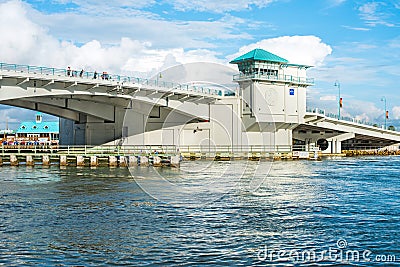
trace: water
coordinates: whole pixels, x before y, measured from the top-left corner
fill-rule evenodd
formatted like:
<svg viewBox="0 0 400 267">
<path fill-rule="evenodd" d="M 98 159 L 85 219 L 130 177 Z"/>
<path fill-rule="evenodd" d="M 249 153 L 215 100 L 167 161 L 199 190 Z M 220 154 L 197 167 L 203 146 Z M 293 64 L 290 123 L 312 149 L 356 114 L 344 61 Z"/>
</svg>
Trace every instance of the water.
<svg viewBox="0 0 400 267">
<path fill-rule="evenodd" d="M 221 186 L 210 183 L 216 169 L 242 169 L 244 162 L 215 163 L 211 168 L 207 162 L 184 162 L 181 170 L 160 169 L 155 173 L 148 169 L 132 169 L 133 178 L 127 169 L 49 168 L 2 167 L 0 174 L 0 265 L 7 266 L 205 266 L 268 266 L 392 266 L 400 263 L 400 157 L 368 158 L 349 158 L 319 161 L 273 162 L 270 173 L 257 174 L 265 179 L 258 189 L 242 186 L 250 180 L 247 172 L 234 184 L 227 184 L 229 190 L 213 192 L 207 197 L 210 201 L 194 205 L 188 200 L 197 194 L 184 195 L 188 201 L 177 191 L 158 190 L 164 192 L 159 199 L 154 199 L 142 190 L 143 181 L 150 180 L 153 187 L 162 186 L 165 179 L 179 185 L 183 184 L 186 191 L 195 191 L 202 176 L 213 188 Z M 168 202 L 176 196 L 181 197 L 178 204 Z M 249 162 L 250 169 L 257 163 Z M 233 171 L 228 174 L 235 180 Z M 191 173 L 186 170 L 202 170 Z"/>
</svg>

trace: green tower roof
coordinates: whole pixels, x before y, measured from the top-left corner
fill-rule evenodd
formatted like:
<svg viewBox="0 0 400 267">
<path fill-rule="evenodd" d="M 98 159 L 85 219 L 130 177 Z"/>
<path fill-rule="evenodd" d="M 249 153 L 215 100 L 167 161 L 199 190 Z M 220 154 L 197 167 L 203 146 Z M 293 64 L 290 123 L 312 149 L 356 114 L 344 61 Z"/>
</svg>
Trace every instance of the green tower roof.
<svg viewBox="0 0 400 267">
<path fill-rule="evenodd" d="M 235 64 L 241 62 L 249 60 L 256 61 L 264 61 L 282 63 L 288 63 L 288 60 L 287 60 L 269 52 L 262 49 L 255 49 L 243 55 L 238 57 L 230 62 L 231 64 Z"/>
</svg>

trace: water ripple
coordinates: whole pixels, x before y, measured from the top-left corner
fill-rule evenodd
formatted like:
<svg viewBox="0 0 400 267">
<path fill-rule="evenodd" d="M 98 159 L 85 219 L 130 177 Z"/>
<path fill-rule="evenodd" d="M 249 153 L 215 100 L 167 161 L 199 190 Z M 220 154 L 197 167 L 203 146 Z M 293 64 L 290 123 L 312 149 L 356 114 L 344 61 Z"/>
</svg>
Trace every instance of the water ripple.
<svg viewBox="0 0 400 267">
<path fill-rule="evenodd" d="M 272 265 L 277 266 L 370 266 L 371 262 L 358 260 L 338 261 L 326 256 L 321 259 L 311 258 L 301 263 L 295 257 L 278 258 L 276 253 L 280 251 L 298 253 L 319 253 L 331 249 L 338 249 L 339 240 L 347 246 L 342 253 L 370 251 L 374 266 L 388 266 L 396 263 L 379 262 L 375 257 L 395 255 L 400 264 L 400 233 L 398 229 L 400 222 L 400 157 L 377 157 L 340 159 L 318 162 L 298 161 L 273 163 L 270 173 L 259 174 L 264 181 L 255 192 L 246 186 L 254 177 L 244 175 L 234 187 L 230 183 L 225 195 L 201 207 L 185 205 L 184 197 L 178 207 L 157 200 L 146 194 L 136 183 L 134 179 L 149 179 L 154 186 L 161 185 L 156 181 L 161 178 L 150 171 L 140 170 L 132 177 L 126 169 L 52 168 L 3 168 L 0 174 L 0 231 L 2 238 L 0 246 L 0 265 L 11 266 L 38 265 L 45 266 L 199 266 L 207 265 L 224 266 Z M 209 183 L 219 168 L 242 168 L 242 162 L 219 163 L 207 173 L 207 162 L 194 162 L 192 168 L 188 162 L 183 171 L 161 170 L 171 182 L 180 183 L 190 190 L 202 179 Z M 201 178 L 192 173 L 190 169 L 203 169 Z M 215 196 L 211 194 L 200 197 L 210 198 Z"/>
</svg>

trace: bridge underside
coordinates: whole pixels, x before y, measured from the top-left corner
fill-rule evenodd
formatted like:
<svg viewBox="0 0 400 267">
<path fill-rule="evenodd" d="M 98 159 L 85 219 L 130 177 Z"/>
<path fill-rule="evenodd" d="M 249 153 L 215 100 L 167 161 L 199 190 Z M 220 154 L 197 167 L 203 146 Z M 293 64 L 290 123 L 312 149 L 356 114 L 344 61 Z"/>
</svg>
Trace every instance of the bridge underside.
<svg viewBox="0 0 400 267">
<path fill-rule="evenodd" d="M 335 129 L 331 129 L 339 127 L 324 127 L 307 124 L 301 124 L 293 130 L 293 135 L 294 143 L 304 145 L 316 144 L 321 139 L 327 140 L 329 144 L 328 148 L 322 152 L 329 153 L 339 153 L 343 150 L 364 150 L 375 149 L 393 145 L 399 143 L 399 141 L 383 137 L 379 137 L 371 135 L 352 132 L 348 132 Z"/>
</svg>

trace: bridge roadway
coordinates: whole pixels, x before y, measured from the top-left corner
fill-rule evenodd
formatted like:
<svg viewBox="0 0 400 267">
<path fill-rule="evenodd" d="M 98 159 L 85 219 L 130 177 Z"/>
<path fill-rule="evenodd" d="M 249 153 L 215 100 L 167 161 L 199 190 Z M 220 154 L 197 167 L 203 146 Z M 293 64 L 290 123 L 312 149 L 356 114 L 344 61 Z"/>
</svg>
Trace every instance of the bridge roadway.
<svg viewBox="0 0 400 267">
<path fill-rule="evenodd" d="M 231 103 L 240 103 L 240 96 L 224 96 L 224 92 L 218 89 L 208 88 L 186 84 L 176 84 L 163 81 L 138 78 L 110 74 L 106 77 L 99 74 L 95 77 L 94 72 L 85 72 L 72 75 L 65 69 L 60 69 L 22 65 L 0 63 L 0 104 L 15 106 L 43 112 L 67 119 L 74 122 L 74 136 L 67 138 L 69 142 L 77 145 L 94 144 L 101 144 L 119 139 L 125 135 L 133 135 L 189 123 L 207 123 L 211 117 L 210 105 L 216 104 L 220 101 L 236 99 Z M 318 139 L 325 138 L 330 142 L 329 153 L 339 153 L 343 149 L 358 148 L 362 146 L 376 146 L 380 147 L 400 142 L 400 133 L 375 127 L 355 121 L 339 120 L 317 111 L 305 113 L 304 122 L 293 127 L 293 138 L 306 143 L 315 143 Z M 132 110 L 141 116 L 133 116 L 133 121 L 128 134 L 123 132 L 125 114 L 128 110 Z M 173 121 L 166 124 L 167 119 L 174 112 Z M 67 131 L 66 126 L 61 123 L 61 131 Z M 236 112 L 241 113 L 239 104 Z M 82 139 L 78 130 L 82 130 Z M 142 129 L 136 125 L 143 125 Z"/>
<path fill-rule="evenodd" d="M 113 119 L 113 115 L 106 111 L 110 109 L 104 107 L 93 115 L 87 105 L 94 103 L 99 103 L 103 105 L 120 106 L 125 108 L 130 106 L 132 100 L 147 103 L 166 106 L 168 101 L 176 100 L 197 103 L 210 103 L 219 98 L 222 92 L 219 90 L 186 84 L 177 84 L 169 82 L 124 76 L 107 74 L 107 79 L 98 73 L 96 79 L 93 72 L 84 72 L 80 77 L 79 72 L 75 76 L 69 75 L 68 70 L 34 66 L 0 63 L 0 82 L 1 87 L 0 96 L 1 104 L 23 107 L 77 121 L 79 120 L 79 113 L 84 113 L 107 120 Z M 80 100 L 79 105 L 73 104 Z"/>
</svg>

